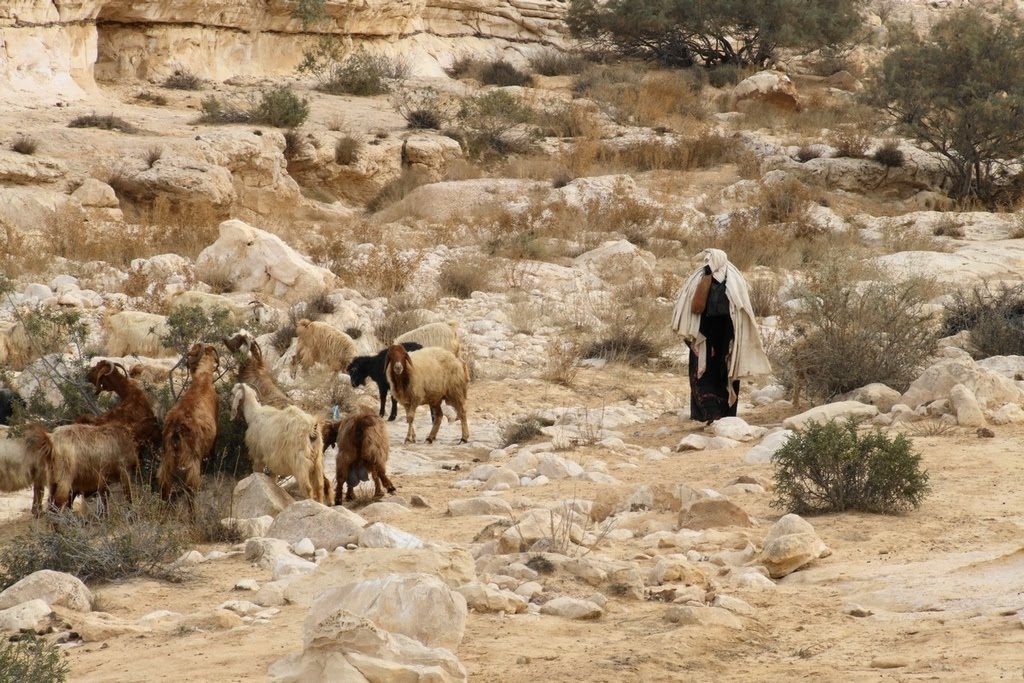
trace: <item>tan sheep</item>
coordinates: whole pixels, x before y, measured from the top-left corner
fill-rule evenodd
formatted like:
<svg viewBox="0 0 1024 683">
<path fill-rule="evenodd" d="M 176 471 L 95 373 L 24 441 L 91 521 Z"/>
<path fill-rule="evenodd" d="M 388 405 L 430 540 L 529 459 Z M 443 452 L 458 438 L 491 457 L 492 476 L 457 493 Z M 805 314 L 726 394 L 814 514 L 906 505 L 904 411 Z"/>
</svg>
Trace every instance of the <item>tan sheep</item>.
<svg viewBox="0 0 1024 683">
<path fill-rule="evenodd" d="M 292 364 L 300 364 L 305 368 L 309 368 L 319 363 L 325 365 L 335 372 L 344 371 L 357 353 L 355 342 L 349 335 L 327 323 L 302 319 L 296 325 L 296 334 L 297 338 L 296 351 Z"/>
<path fill-rule="evenodd" d="M 461 357 L 461 345 L 458 333 L 458 321 L 450 320 L 446 322 L 428 323 L 396 337 L 393 344 L 403 344 L 409 342 L 419 343 L 422 347 L 436 347 L 446 349 L 457 357 Z"/>
<path fill-rule="evenodd" d="M 455 409 L 462 426 L 461 444 L 468 441 L 469 433 L 466 406 L 469 373 L 465 362 L 443 348 L 430 347 L 408 352 L 400 345 L 393 345 L 388 351 L 386 366 L 386 376 L 394 396 L 405 408 L 408 427 L 405 443 L 415 443 L 414 417 L 417 407 L 423 403 L 431 407 L 432 427 L 426 441 L 431 444 L 436 437 L 443 417 L 441 402 L 447 403 Z"/>
<path fill-rule="evenodd" d="M 161 338 L 168 334 L 167 320 L 165 316 L 137 311 L 122 311 L 108 317 L 103 324 L 107 335 L 106 347 L 109 356 L 126 356 L 133 355 L 153 357 L 173 356 L 176 352 L 162 345 Z"/>
</svg>

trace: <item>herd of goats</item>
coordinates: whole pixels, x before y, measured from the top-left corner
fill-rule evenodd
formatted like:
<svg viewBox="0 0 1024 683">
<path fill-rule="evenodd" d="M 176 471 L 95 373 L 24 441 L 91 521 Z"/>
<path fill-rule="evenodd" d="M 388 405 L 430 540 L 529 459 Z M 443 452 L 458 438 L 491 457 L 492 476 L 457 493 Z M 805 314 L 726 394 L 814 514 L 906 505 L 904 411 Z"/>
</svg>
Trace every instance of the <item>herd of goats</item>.
<svg viewBox="0 0 1024 683">
<path fill-rule="evenodd" d="M 453 407 L 461 423 L 461 444 L 469 440 L 466 404 L 469 370 L 461 355 L 456 323 L 430 323 L 398 337 L 391 346 L 372 356 L 356 356 L 356 345 L 349 336 L 326 323 L 303 320 L 297 324 L 296 361 L 346 370 L 354 388 L 374 379 L 380 392 L 380 414 L 360 409 L 337 420 L 322 420 L 297 407 L 272 376 L 257 341 L 244 329 L 222 343 L 240 359 L 231 393 L 231 417 L 245 419 L 244 443 L 254 471 L 293 477 L 301 496 L 327 504 L 341 505 L 343 485 L 347 483 L 350 501 L 355 487 L 372 476 L 377 498 L 396 490 L 386 473 L 390 444 L 383 419 L 389 390 L 392 396 L 390 420 L 395 420 L 398 402 L 405 408 L 408 425 L 406 444 L 416 440 L 413 422 L 418 405 L 429 405 L 433 424 L 426 442 L 435 440 L 443 417 L 441 402 Z M 110 486 L 119 481 L 127 498 L 131 500 L 131 481 L 143 459 L 159 453 L 158 484 L 163 500 L 183 492 L 190 508 L 201 483 L 202 465 L 213 455 L 218 434 L 218 396 L 214 382 L 220 358 L 215 345 L 196 342 L 181 361 L 188 369 L 190 382 L 160 422 L 136 371 L 106 358 L 93 363 L 86 376 L 96 393 L 113 392 L 120 400 L 105 413 L 81 415 L 72 423 L 48 430 L 29 425 L 19 438 L 0 439 L 0 490 L 13 491 L 33 487 L 32 514 L 42 513 L 44 490 L 48 490 L 50 509 L 70 508 L 76 496 L 99 495 L 104 502 Z M 0 395 L 0 423 L 5 423 L 19 397 L 6 388 Z M 335 488 L 324 472 L 324 452 L 334 444 L 337 448 Z"/>
</svg>

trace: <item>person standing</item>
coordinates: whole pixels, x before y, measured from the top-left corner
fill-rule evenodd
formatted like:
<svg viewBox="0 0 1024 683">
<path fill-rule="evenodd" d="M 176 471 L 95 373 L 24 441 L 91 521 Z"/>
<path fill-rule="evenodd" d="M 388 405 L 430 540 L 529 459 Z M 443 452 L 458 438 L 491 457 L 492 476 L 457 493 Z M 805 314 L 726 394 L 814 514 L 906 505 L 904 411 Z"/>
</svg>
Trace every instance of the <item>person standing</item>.
<svg viewBox="0 0 1024 683">
<path fill-rule="evenodd" d="M 764 351 L 750 301 L 747 283 L 740 272 L 729 261 L 723 250 L 709 248 L 703 251 L 703 265 L 690 276 L 682 288 L 673 312 L 672 328 L 684 337 L 689 349 L 688 370 L 691 397 L 690 414 L 692 419 L 710 424 L 721 418 L 736 415 L 741 378 L 772 373 L 770 363 Z"/>
</svg>

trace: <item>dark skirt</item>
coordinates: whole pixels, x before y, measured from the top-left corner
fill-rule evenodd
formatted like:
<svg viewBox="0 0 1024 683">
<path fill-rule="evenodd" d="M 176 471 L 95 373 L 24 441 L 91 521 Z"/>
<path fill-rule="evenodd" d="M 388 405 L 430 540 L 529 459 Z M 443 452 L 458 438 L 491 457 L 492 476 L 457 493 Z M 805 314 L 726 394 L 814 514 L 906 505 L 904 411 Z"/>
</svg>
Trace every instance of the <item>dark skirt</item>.
<svg viewBox="0 0 1024 683">
<path fill-rule="evenodd" d="M 706 337 L 707 351 L 706 369 L 701 377 L 697 379 L 698 357 L 691 349 L 689 353 L 690 413 L 693 420 L 710 423 L 723 417 L 735 416 L 738 402 L 729 405 L 728 386 L 728 353 L 735 334 L 730 316 L 714 317 L 701 316 L 700 332 Z M 734 394 L 738 396 L 740 382 L 736 379 L 733 383 Z"/>
</svg>

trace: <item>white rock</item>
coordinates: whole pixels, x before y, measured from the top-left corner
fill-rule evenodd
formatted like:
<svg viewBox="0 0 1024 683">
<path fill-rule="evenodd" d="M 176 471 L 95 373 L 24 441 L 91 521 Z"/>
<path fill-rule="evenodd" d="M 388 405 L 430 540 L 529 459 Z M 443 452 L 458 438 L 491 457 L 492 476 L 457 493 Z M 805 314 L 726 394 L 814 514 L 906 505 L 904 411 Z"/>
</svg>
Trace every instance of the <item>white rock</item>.
<svg viewBox="0 0 1024 683">
<path fill-rule="evenodd" d="M 798 431 L 806 426 L 808 422 L 812 421 L 822 424 L 834 420 L 844 420 L 848 418 L 861 419 L 872 419 L 880 412 L 876 406 L 860 403 L 856 401 L 842 401 L 813 408 L 783 421 L 783 428 Z"/>
<path fill-rule="evenodd" d="M 982 427 L 986 425 L 984 414 L 977 399 L 971 390 L 962 384 L 957 384 L 951 389 L 950 400 L 959 425 L 965 427 Z"/>
<path fill-rule="evenodd" d="M 551 600 L 541 605 L 541 614 L 549 615 L 578 620 L 599 618 L 603 613 L 602 608 L 591 601 L 562 596 Z"/>
<path fill-rule="evenodd" d="M 291 577 L 302 575 L 312 571 L 318 566 L 315 563 L 301 558 L 292 556 L 278 559 L 274 564 L 272 570 L 272 580 L 277 581 Z"/>
<path fill-rule="evenodd" d="M 992 412 L 989 418 L 990 422 L 995 425 L 1017 424 L 1024 421 L 1024 411 L 1019 404 L 1007 404 Z"/>
<path fill-rule="evenodd" d="M 710 440 L 705 435 L 694 433 L 683 437 L 677 445 L 675 450 L 680 452 L 694 450 L 702 450 L 706 449 Z"/>
<path fill-rule="evenodd" d="M 304 538 L 292 546 L 292 552 L 297 555 L 303 557 L 310 557 L 315 553 L 316 549 L 312 541 L 308 538 Z"/>
<path fill-rule="evenodd" d="M 183 553 L 174 563 L 175 566 L 182 567 L 194 566 L 202 563 L 207 559 L 199 551 L 194 550 Z"/>
<path fill-rule="evenodd" d="M 241 579 L 236 582 L 234 588 L 236 590 L 250 591 L 255 592 L 260 590 L 260 587 L 256 579 Z"/>
<path fill-rule="evenodd" d="M 706 450 L 723 450 L 736 448 L 742 446 L 741 442 L 721 436 L 717 436 L 710 439 L 707 444 Z"/>
<path fill-rule="evenodd" d="M 413 535 L 382 522 L 375 522 L 366 526 L 360 533 L 358 539 L 358 545 L 363 548 L 423 548 L 423 542 Z"/>
<path fill-rule="evenodd" d="M 90 612 L 92 603 L 92 594 L 82 581 L 70 574 L 48 570 L 39 570 L 23 578 L 0 593 L 0 610 L 7 609 L 31 600 L 40 599 L 52 607 L 61 606 L 79 612 Z"/>
<path fill-rule="evenodd" d="M 769 464 L 773 455 L 786 443 L 791 436 L 795 434 L 794 430 L 784 429 L 770 434 L 763 439 L 761 443 L 749 450 L 744 456 L 743 461 L 749 464 Z"/>
<path fill-rule="evenodd" d="M 716 607 L 696 606 L 687 605 L 683 606 L 674 605 L 668 608 L 665 618 L 672 622 L 682 625 L 713 626 L 723 626 L 730 629 L 739 630 L 743 629 L 743 623 L 736 615 L 725 609 Z"/>
<path fill-rule="evenodd" d="M 254 473 L 238 482 L 233 491 L 231 512 L 233 517 L 238 519 L 259 518 L 267 515 L 274 517 L 295 501 L 294 499 L 268 476 L 261 473 Z"/>
<path fill-rule="evenodd" d="M 343 507 L 329 508 L 312 500 L 301 500 L 291 505 L 278 515 L 267 534 L 268 537 L 282 539 L 294 544 L 308 537 L 316 548 L 324 548 L 330 551 L 358 541 L 359 535 L 366 522 L 363 518 Z"/>
<path fill-rule="evenodd" d="M 725 417 L 714 422 L 712 426 L 713 432 L 717 437 L 722 437 L 736 441 L 744 442 L 759 438 L 765 434 L 767 430 L 762 427 L 751 426 L 745 422 L 742 418 L 736 417 Z"/>
<path fill-rule="evenodd" d="M 279 559 L 296 558 L 291 551 L 291 544 L 284 540 L 280 539 L 256 537 L 248 539 L 245 546 L 245 556 L 247 561 L 253 562 L 263 569 L 272 569 Z"/>
<path fill-rule="evenodd" d="M 993 408 L 1008 403 L 1024 403 L 1024 390 L 1008 378 L 973 361 L 963 360 L 948 360 L 936 364 L 925 370 L 919 378 L 914 381 L 903 396 L 903 402 L 913 408 L 944 398 L 950 398 L 953 387 L 961 383 L 973 393 L 982 408 Z"/>
<path fill-rule="evenodd" d="M 837 400 L 842 401 L 850 400 L 877 407 L 880 413 L 888 413 L 894 405 L 901 401 L 901 393 L 881 383 L 872 383 L 837 397 Z"/>
<path fill-rule="evenodd" d="M 504 468 L 498 468 L 487 480 L 484 485 L 484 490 L 506 490 L 518 487 L 520 483 L 518 474 L 510 469 Z M 505 488 L 498 488 L 503 486 Z"/>
<path fill-rule="evenodd" d="M 525 612 L 528 604 L 528 599 L 507 590 L 496 589 L 486 584 L 479 582 L 472 582 L 458 588 L 457 591 L 465 598 L 469 608 L 479 612 L 502 612 L 512 614 Z"/>
<path fill-rule="evenodd" d="M 811 525 L 796 514 L 787 514 L 774 524 L 764 540 L 762 554 L 757 560 L 766 567 L 771 577 L 776 579 L 787 575 L 820 558 L 828 556 L 831 552 L 818 536 Z"/>
<path fill-rule="evenodd" d="M 49 622 L 52 609 L 43 599 L 32 599 L 15 606 L 0 611 L 0 632 L 14 632 L 29 631 L 38 632 L 43 630 Z"/>
<path fill-rule="evenodd" d="M 448 513 L 453 516 L 482 515 L 491 515 L 510 516 L 512 512 L 512 507 L 505 499 L 491 497 L 487 498 L 455 499 L 448 503 Z"/>
<path fill-rule="evenodd" d="M 539 474 L 554 480 L 577 477 L 583 473 L 583 468 L 576 463 L 559 456 L 552 454 L 545 454 L 540 457 L 537 467 Z"/>
</svg>

